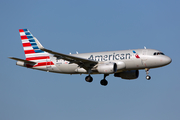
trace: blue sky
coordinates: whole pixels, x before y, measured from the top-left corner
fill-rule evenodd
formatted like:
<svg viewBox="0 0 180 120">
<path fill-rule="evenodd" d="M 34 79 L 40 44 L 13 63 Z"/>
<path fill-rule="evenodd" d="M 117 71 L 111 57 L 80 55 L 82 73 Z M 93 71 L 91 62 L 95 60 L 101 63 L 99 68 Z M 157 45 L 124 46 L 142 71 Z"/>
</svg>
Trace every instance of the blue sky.
<svg viewBox="0 0 180 120">
<path fill-rule="evenodd" d="M 128 120 L 180 120 L 180 92 L 179 67 L 180 65 L 178 52 L 180 51 L 180 19 L 179 12 L 180 14 L 179 0 L 153 0 L 149 1 L 141 0 L 136 1 L 132 0 L 90 0 L 92 1 L 78 0 L 71 1 L 63 0 L 33 0 L 29 1 L 25 0 L 8 0 L 0 2 L 0 23 L 1 43 L 0 52 L 1 56 L 0 89 L 0 120 L 50 120 L 67 120 L 71 119 L 76 120 L 101 120 L 117 119 Z M 99 82 L 103 77 L 103 75 L 93 75 L 94 80 L 91 84 L 84 81 L 85 75 L 69 75 L 50 73 L 20 67 L 15 65 L 16 62 L 7 58 L 11 56 L 21 58 L 25 58 L 18 30 L 18 29 L 27 28 L 40 40 L 44 47 L 66 54 L 78 52 L 80 53 L 117 50 L 133 49 L 146 47 L 161 50 L 167 55 L 171 57 L 173 61 L 170 65 L 160 68 L 150 70 L 151 80 L 147 81 L 145 78 L 146 75 L 144 70 L 140 70 L 140 75 L 138 79 L 130 81 L 116 78 L 111 75 L 107 77 L 109 84 L 105 87 L 101 86 Z"/>
</svg>

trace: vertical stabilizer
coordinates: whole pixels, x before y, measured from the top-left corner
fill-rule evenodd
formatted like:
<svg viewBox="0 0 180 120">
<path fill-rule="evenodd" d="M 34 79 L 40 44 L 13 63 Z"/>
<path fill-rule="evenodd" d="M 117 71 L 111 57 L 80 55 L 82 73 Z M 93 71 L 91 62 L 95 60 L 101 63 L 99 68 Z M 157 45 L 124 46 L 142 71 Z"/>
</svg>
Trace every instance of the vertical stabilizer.
<svg viewBox="0 0 180 120">
<path fill-rule="evenodd" d="M 20 35 L 22 42 L 23 47 L 26 59 L 26 60 L 31 61 L 37 62 L 38 64 L 32 67 L 43 66 L 54 65 L 54 64 L 50 59 L 50 54 L 46 52 L 39 49 L 38 45 L 42 46 L 38 40 L 34 37 L 28 29 L 19 29 Z"/>
</svg>

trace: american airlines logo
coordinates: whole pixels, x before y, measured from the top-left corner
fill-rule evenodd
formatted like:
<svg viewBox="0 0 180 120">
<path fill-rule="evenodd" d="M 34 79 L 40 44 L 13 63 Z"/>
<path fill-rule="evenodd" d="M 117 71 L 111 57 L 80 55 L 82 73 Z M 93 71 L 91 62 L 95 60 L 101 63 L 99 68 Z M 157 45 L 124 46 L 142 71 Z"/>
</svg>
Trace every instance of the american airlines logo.
<svg viewBox="0 0 180 120">
<path fill-rule="evenodd" d="M 138 54 L 137 55 L 136 51 L 133 50 L 133 54 L 134 53 L 136 58 L 140 58 Z"/>
<path fill-rule="evenodd" d="M 91 56 L 87 59 L 98 61 L 106 61 L 115 60 L 119 60 L 130 59 L 131 55 L 130 53 L 123 54 L 119 54 L 113 53 L 114 54 L 104 55 L 89 55 Z"/>
</svg>

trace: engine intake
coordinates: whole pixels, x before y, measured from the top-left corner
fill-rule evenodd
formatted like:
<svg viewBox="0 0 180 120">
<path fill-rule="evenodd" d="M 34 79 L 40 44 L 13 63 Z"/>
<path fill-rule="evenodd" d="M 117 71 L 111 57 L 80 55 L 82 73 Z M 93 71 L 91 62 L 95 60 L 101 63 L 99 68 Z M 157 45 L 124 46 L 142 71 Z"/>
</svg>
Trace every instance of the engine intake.
<svg viewBox="0 0 180 120">
<path fill-rule="evenodd" d="M 100 73 L 104 74 L 108 74 L 115 73 L 117 70 L 117 64 L 116 63 L 108 62 L 110 63 L 99 64 L 97 68 L 97 71 Z"/>
</svg>

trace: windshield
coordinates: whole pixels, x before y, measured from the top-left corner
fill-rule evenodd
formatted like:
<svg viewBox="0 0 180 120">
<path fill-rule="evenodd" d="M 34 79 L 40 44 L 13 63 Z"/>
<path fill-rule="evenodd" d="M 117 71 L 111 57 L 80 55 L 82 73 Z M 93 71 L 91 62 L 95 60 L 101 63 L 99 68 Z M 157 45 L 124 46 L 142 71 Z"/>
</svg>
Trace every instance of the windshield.
<svg viewBox="0 0 180 120">
<path fill-rule="evenodd" d="M 155 52 L 154 55 L 166 55 L 164 53 L 160 52 Z"/>
</svg>

